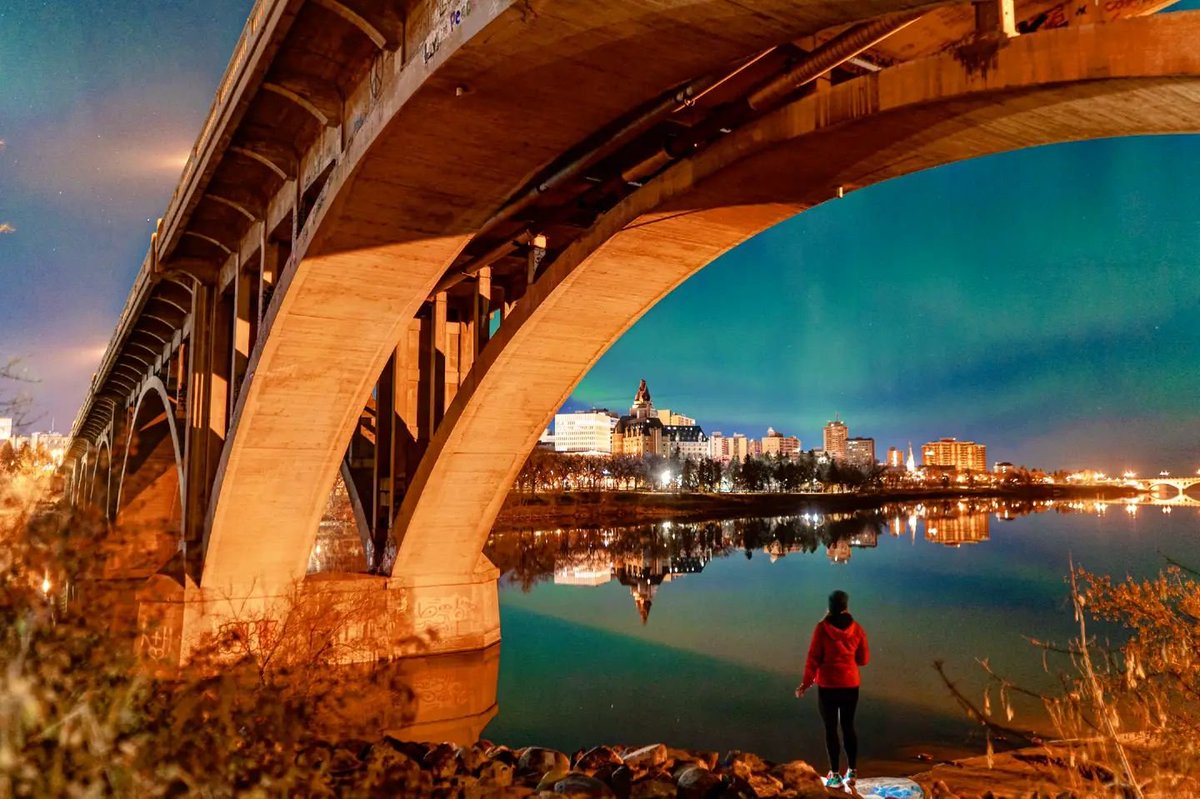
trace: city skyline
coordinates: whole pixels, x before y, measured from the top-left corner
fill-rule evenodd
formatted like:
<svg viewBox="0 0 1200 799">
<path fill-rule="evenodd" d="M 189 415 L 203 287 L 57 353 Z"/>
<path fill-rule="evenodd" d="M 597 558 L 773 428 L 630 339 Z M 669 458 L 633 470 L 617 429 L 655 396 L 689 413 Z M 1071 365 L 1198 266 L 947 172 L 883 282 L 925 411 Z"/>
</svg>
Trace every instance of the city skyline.
<svg viewBox="0 0 1200 799">
<path fill-rule="evenodd" d="M 788 432 L 814 431 L 836 410 L 883 444 L 956 436 L 996 442 L 994 460 L 1050 464 L 1093 463 L 1115 470 L 1195 472 L 1200 418 L 1191 401 L 1200 387 L 1193 361 L 1200 335 L 1192 310 L 1200 299 L 1194 254 L 1200 247 L 1190 187 L 1200 178 L 1200 146 L 1195 137 L 1090 142 L 1019 152 L 946 167 L 853 193 L 778 226 L 714 263 L 655 308 L 601 360 L 575 391 L 569 407 L 625 406 L 625 377 L 664 362 L 656 391 L 718 429 L 760 435 L 770 425 Z M 202 6 L 163 9 L 132 1 L 94 19 L 54 5 L 7 10 L 0 40 L 0 67 L 16 87 L 0 101 L 0 177 L 7 189 L 0 213 L 5 311 L 0 323 L 0 357 L 21 356 L 34 384 L 36 426 L 69 427 L 104 346 L 248 11 L 251 0 L 215 0 Z M 149 18 L 157 20 L 155 37 L 143 36 Z M 1200 8 L 1200 0 L 1186 0 L 1176 10 Z"/>
</svg>

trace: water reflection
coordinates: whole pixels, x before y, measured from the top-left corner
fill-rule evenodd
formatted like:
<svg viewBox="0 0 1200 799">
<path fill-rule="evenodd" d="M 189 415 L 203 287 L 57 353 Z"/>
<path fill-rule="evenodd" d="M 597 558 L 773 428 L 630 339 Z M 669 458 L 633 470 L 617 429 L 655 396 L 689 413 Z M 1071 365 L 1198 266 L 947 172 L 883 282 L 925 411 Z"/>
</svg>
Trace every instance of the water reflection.
<svg viewBox="0 0 1200 799">
<path fill-rule="evenodd" d="M 420 741 L 446 741 L 466 745 L 479 739 L 484 728 L 497 715 L 497 687 L 499 664 L 499 644 L 481 650 L 445 655 L 405 658 L 393 661 L 391 665 L 412 693 L 412 707 L 402 719 L 394 720 L 386 731 L 398 739 Z"/>
<path fill-rule="evenodd" d="M 865 510 L 828 513 L 812 510 L 788 516 L 735 519 L 690 523 L 665 522 L 633 526 L 559 529 L 491 535 L 485 552 L 502 573 L 502 578 L 528 591 L 541 582 L 595 588 L 613 581 L 628 587 L 639 616 L 646 623 L 657 591 L 664 585 L 685 576 L 700 573 L 713 559 L 741 553 L 749 560 L 757 551 L 774 562 L 794 553 L 811 554 L 823 550 L 831 564 L 848 564 L 856 549 L 877 548 L 880 537 L 919 539 L 952 548 L 989 542 L 991 520 L 1008 521 L 1034 513 L 1103 514 L 1108 506 L 1102 502 L 973 498 L 885 504 Z"/>
<path fill-rule="evenodd" d="M 749 749 L 777 760 L 818 756 L 822 745 L 814 707 L 791 698 L 811 630 L 831 589 L 844 588 L 872 638 L 873 661 L 864 684 L 860 729 L 866 761 L 908 760 L 914 752 L 980 752 L 982 747 L 929 664 L 942 659 L 969 696 L 983 690 L 977 657 L 1029 688 L 1051 690 L 1057 683 L 1055 662 L 1047 674 L 1024 636 L 1063 642 L 1077 632 L 1066 602 L 1065 575 L 1072 561 L 1100 573 L 1147 577 L 1166 565 L 1160 552 L 1185 562 L 1200 562 L 1200 513 L 1175 507 L 1172 515 L 1150 506 L 1055 500 L 1019 502 L 967 497 L 890 505 L 838 514 L 811 505 L 780 517 L 493 534 L 485 551 L 503 573 L 500 597 L 505 652 L 498 694 L 502 711 L 484 733 L 490 739 L 514 745 L 538 743 L 571 750 L 601 741 L 646 742 L 663 739 L 682 746 Z M 1044 710 L 1035 701 L 1017 709 L 1024 723 L 1036 727 Z M 904 766 L 890 762 L 885 767 L 898 774 Z"/>
</svg>

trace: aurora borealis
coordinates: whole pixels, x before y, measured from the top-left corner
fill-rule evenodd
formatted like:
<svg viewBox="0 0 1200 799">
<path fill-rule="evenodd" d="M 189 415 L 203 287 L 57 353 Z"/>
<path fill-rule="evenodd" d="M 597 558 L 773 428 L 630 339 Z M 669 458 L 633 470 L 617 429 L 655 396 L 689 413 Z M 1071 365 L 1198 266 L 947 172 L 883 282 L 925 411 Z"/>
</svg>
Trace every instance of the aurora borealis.
<svg viewBox="0 0 1200 799">
<path fill-rule="evenodd" d="M 1003 155 L 935 170 L 847 195 L 759 236 L 695 277 L 655 309 L 606 355 L 575 392 L 570 406 L 626 407 L 641 376 L 648 379 L 657 403 L 697 417 L 706 429 L 761 435 L 769 424 L 817 446 L 820 426 L 838 412 L 856 435 L 875 436 L 879 449 L 949 434 L 989 443 L 989 458 L 1039 465 L 1193 471 L 1200 466 L 1200 368 L 1200 224 L 1194 187 L 1200 184 L 1200 136 L 1082 143 Z M 147 0 L 12 3 L 0 11 L 0 140 L 0 221 L 15 229 L 0 236 L 0 357 L 22 356 L 36 384 L 40 427 L 68 428 L 113 326 L 235 41 L 252 0 L 161 4 Z"/>
<path fill-rule="evenodd" d="M 1200 185 L 1200 137 L 1100 141 L 1041 148 L 943 167 L 852 193 L 775 227 L 703 270 L 643 318 L 597 365 L 574 393 L 578 404 L 625 408 L 639 377 L 646 376 L 657 403 L 697 418 L 707 429 L 761 435 L 769 424 L 819 448 L 820 427 L 837 412 L 856 435 L 875 436 L 879 450 L 947 435 L 989 443 L 989 458 L 1037 465 L 1194 471 L 1199 457 L 1200 335 L 1200 229 L 1193 186 Z"/>
</svg>

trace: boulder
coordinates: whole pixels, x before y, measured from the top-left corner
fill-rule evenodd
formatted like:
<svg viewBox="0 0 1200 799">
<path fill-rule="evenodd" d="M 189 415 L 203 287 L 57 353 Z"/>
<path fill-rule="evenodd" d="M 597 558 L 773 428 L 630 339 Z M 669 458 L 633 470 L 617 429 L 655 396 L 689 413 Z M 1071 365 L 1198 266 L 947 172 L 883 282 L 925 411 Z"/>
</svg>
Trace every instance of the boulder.
<svg viewBox="0 0 1200 799">
<path fill-rule="evenodd" d="M 620 799 L 629 799 L 632 792 L 632 786 L 635 776 L 633 771 L 626 766 L 622 765 L 615 768 L 606 776 L 601 776 L 601 772 L 597 772 L 596 776 L 601 779 L 605 779 L 616 795 Z M 606 772 L 608 768 L 601 770 Z"/>
<path fill-rule="evenodd" d="M 622 765 L 623 761 L 616 751 L 606 746 L 596 746 L 581 754 L 575 761 L 574 769 L 581 772 L 593 773 L 602 767 L 607 765 L 618 766 Z"/>
<path fill-rule="evenodd" d="M 484 748 L 477 744 L 476 745 L 467 747 L 458 747 L 455 752 L 456 759 L 460 773 L 468 774 L 475 774 L 487 761 Z"/>
<path fill-rule="evenodd" d="M 769 797 L 777 797 L 783 792 L 784 788 L 782 781 L 775 777 L 767 773 L 756 773 L 747 778 L 747 781 L 759 799 L 766 799 Z"/>
<path fill-rule="evenodd" d="M 626 753 L 622 758 L 623 763 L 632 768 L 649 769 L 665 765 L 668 758 L 667 747 L 662 744 L 653 744 Z"/>
<path fill-rule="evenodd" d="M 677 794 L 680 799 L 713 799 L 719 795 L 725 784 L 721 778 L 709 770 L 698 765 L 689 765 L 679 770 L 676 776 Z"/>
<path fill-rule="evenodd" d="M 507 747 L 502 746 L 493 746 L 485 749 L 484 752 L 486 758 L 491 761 L 499 761 L 515 768 L 517 764 L 519 757 L 514 751 Z"/>
<path fill-rule="evenodd" d="M 566 755 L 556 750 L 539 747 L 529 747 L 522 750 L 517 762 L 517 768 L 519 772 L 544 774 L 548 772 L 557 771 L 566 772 L 570 770 L 570 762 Z"/>
<path fill-rule="evenodd" d="M 668 746 L 668 767 L 673 769 L 688 763 L 702 764 L 710 770 L 714 769 L 719 759 L 718 752 L 674 748 Z"/>
<path fill-rule="evenodd" d="M 677 795 L 677 787 L 674 781 L 666 777 L 657 775 L 639 781 L 633 784 L 629 799 L 674 799 Z"/>
<path fill-rule="evenodd" d="M 428 751 L 422 761 L 423 768 L 431 773 L 436 779 L 445 780 L 457 773 L 459 765 L 456 755 L 456 748 L 452 745 L 443 743 L 436 746 Z"/>
<path fill-rule="evenodd" d="M 780 780 L 785 789 L 798 789 L 811 787 L 820 780 L 820 775 L 814 768 L 804 761 L 800 760 L 794 760 L 774 766 L 768 773 Z"/>
<path fill-rule="evenodd" d="M 554 790 L 554 785 L 570 773 L 569 769 L 563 768 L 561 769 L 555 769 L 545 772 L 538 781 L 536 787 L 538 791 L 543 791 Z"/>
<path fill-rule="evenodd" d="M 615 799 L 615 794 L 605 783 L 581 772 L 572 772 L 565 775 L 553 785 L 553 790 L 562 795 L 576 799 Z"/>
<path fill-rule="evenodd" d="M 487 787 L 504 788 L 513 784 L 513 769 L 511 765 L 499 760 L 493 760 L 486 763 L 479 769 L 478 774 L 480 785 Z"/>
<path fill-rule="evenodd" d="M 724 775 L 722 781 L 724 784 L 724 788 L 718 795 L 719 799 L 758 799 L 754 790 L 746 780 L 732 773 Z"/>
<path fill-rule="evenodd" d="M 736 750 L 731 750 L 720 760 L 719 769 L 731 772 L 744 780 L 748 780 L 751 774 L 767 772 L 769 768 L 768 764 L 755 754 Z"/>
</svg>

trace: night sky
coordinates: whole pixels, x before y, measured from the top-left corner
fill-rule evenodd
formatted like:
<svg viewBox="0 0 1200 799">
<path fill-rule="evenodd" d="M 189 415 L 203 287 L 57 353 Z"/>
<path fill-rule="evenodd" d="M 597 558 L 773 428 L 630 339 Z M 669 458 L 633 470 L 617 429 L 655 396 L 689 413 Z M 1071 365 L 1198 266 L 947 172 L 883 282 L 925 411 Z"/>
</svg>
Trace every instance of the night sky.
<svg viewBox="0 0 1200 799">
<path fill-rule="evenodd" d="M 769 424 L 819 447 L 820 426 L 837 412 L 855 435 L 875 436 L 879 449 L 948 435 L 987 442 L 990 459 L 1037 465 L 1194 472 L 1200 465 L 1200 216 L 1194 187 L 1200 184 L 1200 136 L 1091 142 L 1024 151 L 946 167 L 849 194 L 765 233 L 712 265 L 659 305 L 607 354 L 576 391 L 570 407 L 628 407 L 640 377 L 648 379 L 656 404 L 697 417 L 706 429 L 761 435 Z M 148 245 L 154 218 L 161 216 L 252 0 L 163 3 L 158 0 L 28 2 L 0 6 L 0 232 L 0 295 L 0 358 L 20 355 L 34 378 L 40 428 L 68 429 Z M 1177 8 L 1200 8 L 1200 0 L 1187 0 Z"/>
</svg>

